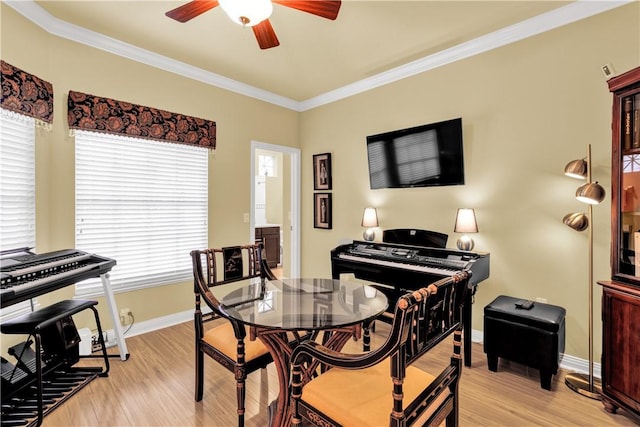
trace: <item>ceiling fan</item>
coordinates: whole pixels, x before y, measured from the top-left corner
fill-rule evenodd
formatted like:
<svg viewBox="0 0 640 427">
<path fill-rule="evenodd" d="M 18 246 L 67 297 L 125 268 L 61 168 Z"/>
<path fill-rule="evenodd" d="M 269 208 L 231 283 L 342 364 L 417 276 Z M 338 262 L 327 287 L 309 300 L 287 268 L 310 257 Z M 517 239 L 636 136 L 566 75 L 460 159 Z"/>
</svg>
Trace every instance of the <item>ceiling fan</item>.
<svg viewBox="0 0 640 427">
<path fill-rule="evenodd" d="M 272 3 L 288 7 L 332 20 L 336 19 L 342 2 L 338 0 L 198 0 L 194 0 L 165 13 L 168 17 L 184 23 L 220 5 L 233 21 L 242 25 L 251 27 L 261 49 L 268 49 L 279 45 L 279 41 L 269 20 L 273 7 Z"/>
</svg>

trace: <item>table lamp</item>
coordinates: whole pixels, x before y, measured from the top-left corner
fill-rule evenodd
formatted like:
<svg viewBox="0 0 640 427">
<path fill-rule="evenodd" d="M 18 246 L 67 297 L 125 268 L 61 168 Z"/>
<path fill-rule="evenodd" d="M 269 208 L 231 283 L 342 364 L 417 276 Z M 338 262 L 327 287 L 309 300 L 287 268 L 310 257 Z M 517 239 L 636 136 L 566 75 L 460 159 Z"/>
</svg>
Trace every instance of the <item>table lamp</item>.
<svg viewBox="0 0 640 427">
<path fill-rule="evenodd" d="M 457 246 L 460 250 L 469 251 L 473 249 L 474 245 L 473 239 L 466 234 L 471 233 L 477 233 L 478 229 L 474 209 L 464 208 L 458 208 L 457 213 L 456 220 L 454 228 L 454 232 L 461 233 L 466 233 L 457 240 Z"/>
<path fill-rule="evenodd" d="M 367 207 L 364 211 L 361 225 L 363 227 L 367 227 L 363 234 L 363 238 L 367 241 L 373 241 L 375 237 L 375 233 L 373 228 L 378 227 L 378 223 L 377 212 L 375 208 L 371 207 Z"/>
</svg>

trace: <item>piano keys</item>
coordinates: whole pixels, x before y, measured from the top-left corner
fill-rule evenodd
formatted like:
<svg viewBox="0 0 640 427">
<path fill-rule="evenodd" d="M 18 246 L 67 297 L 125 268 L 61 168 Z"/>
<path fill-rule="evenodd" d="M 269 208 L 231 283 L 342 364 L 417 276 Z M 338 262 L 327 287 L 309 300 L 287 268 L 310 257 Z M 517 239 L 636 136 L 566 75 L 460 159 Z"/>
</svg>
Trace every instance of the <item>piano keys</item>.
<svg viewBox="0 0 640 427">
<path fill-rule="evenodd" d="M 462 315 L 464 334 L 465 366 L 471 366 L 471 311 L 472 297 L 476 290 L 478 283 L 489 277 L 490 257 L 489 253 L 479 253 L 449 249 L 389 243 L 354 241 L 352 243 L 339 246 L 331 251 L 331 259 L 332 277 L 338 280 L 341 274 L 353 274 L 356 278 L 380 284 L 374 286 L 389 297 L 389 311 L 393 310 L 398 297 L 409 291 L 421 288 L 426 284 L 447 276 L 451 276 L 460 271 L 471 271 L 471 276 Z"/>
<path fill-rule="evenodd" d="M 66 249 L 40 254 L 34 254 L 28 247 L 0 252 L 0 299 L 1 309 L 91 278 L 101 278 L 104 294 L 112 320 L 121 360 L 127 360 L 129 356 L 120 322 L 114 295 L 109 279 L 109 273 L 116 263 L 113 259 L 75 249 Z"/>
<path fill-rule="evenodd" d="M 110 271 L 116 264 L 115 260 L 74 249 L 66 249 L 42 254 L 24 253 L 12 253 L 0 259 L 0 299 L 2 308 L 12 305 L 90 278 L 97 277 Z"/>
</svg>

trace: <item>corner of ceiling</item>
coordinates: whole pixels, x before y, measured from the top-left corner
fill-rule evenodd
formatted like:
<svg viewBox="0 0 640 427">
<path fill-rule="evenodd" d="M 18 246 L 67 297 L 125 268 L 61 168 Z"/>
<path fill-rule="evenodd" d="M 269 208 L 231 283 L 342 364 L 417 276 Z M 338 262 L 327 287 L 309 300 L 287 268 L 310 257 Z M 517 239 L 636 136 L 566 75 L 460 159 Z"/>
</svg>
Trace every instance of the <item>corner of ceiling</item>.
<svg viewBox="0 0 640 427">
<path fill-rule="evenodd" d="M 106 36 L 61 20 L 48 13 L 33 0 L 9 1 L 3 0 L 4 3 L 51 34 L 99 49 L 173 73 L 295 111 L 302 112 L 346 98 L 448 64 L 566 25 L 627 4 L 636 0 L 604 1 L 593 1 L 581 0 L 463 43 L 356 82 L 335 89 L 303 101 L 297 101 L 167 57 Z"/>
</svg>

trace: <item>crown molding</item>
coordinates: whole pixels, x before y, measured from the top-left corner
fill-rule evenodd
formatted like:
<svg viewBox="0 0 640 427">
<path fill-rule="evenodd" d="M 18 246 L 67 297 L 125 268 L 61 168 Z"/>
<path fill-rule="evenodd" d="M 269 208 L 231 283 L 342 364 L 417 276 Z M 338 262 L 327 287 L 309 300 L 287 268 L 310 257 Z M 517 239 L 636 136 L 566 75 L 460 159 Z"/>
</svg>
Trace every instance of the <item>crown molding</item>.
<svg viewBox="0 0 640 427">
<path fill-rule="evenodd" d="M 300 102 L 300 111 L 306 111 L 327 104 L 391 83 L 461 60 L 504 46 L 607 11 L 635 1 L 636 0 L 606 1 L 579 0 L 573 3 L 463 43 L 392 69 Z"/>
<path fill-rule="evenodd" d="M 209 85 L 224 89 L 286 108 L 298 111 L 299 102 L 279 95 L 188 64 L 173 59 L 138 47 L 67 22 L 54 17 L 32 0 L 3 1 L 8 5 L 29 20 L 51 34 L 98 49 L 160 69 L 199 81 Z"/>
<path fill-rule="evenodd" d="M 385 85 L 479 54 L 501 47 L 610 10 L 635 1 L 631 0 L 610 1 L 580 0 L 559 8 L 414 61 L 303 101 L 297 101 L 167 57 L 61 20 L 51 15 L 32 0 L 12 1 L 3 2 L 49 33 L 64 38 L 157 68 L 246 96 L 299 112 L 310 110 Z"/>
</svg>

